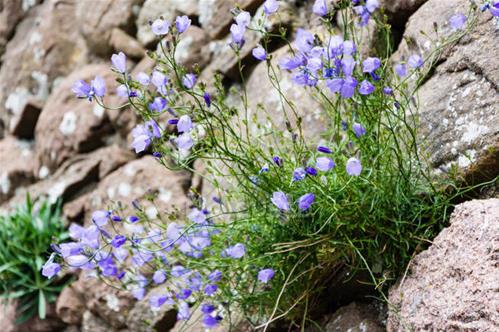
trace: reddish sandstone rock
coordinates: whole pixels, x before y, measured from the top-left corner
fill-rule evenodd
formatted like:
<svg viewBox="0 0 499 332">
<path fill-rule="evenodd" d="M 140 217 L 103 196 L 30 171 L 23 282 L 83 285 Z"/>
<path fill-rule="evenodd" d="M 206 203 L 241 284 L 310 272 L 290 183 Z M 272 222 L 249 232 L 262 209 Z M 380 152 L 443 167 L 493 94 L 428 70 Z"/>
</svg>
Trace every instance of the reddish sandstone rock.
<svg viewBox="0 0 499 332">
<path fill-rule="evenodd" d="M 127 32 L 133 32 L 134 12 L 134 7 L 141 4 L 144 0 L 87 0 L 83 1 L 77 1 L 75 11 L 81 31 L 86 40 L 88 46 L 94 53 L 104 57 L 109 56 L 112 52 L 112 46 L 111 39 L 114 28 L 119 28 Z"/>
<path fill-rule="evenodd" d="M 389 300 L 392 305 L 389 314 L 387 330 L 391 332 L 400 331 L 499 331 L 499 293 L 497 289 L 499 282 L 499 199 L 469 201 L 457 206 L 450 220 L 450 226 L 444 229 L 434 240 L 429 249 L 417 255 L 409 265 L 409 274 L 391 288 Z"/>
<path fill-rule="evenodd" d="M 123 117 L 128 117 L 132 112 L 128 110 L 108 111 L 99 106 L 96 102 L 91 103 L 85 100 L 77 99 L 71 90 L 72 86 L 77 80 L 82 79 L 88 82 L 98 75 L 105 79 L 107 88 L 107 96 L 103 100 L 111 106 L 119 105 L 119 101 L 113 94 L 115 90 L 115 76 L 107 65 L 88 65 L 76 71 L 63 80 L 48 100 L 39 118 L 35 131 L 37 159 L 37 171 L 46 166 L 51 173 L 66 160 L 79 153 L 85 153 L 105 144 L 104 140 L 114 134 L 116 130 L 127 126 L 127 121 L 120 123 Z"/>
<path fill-rule="evenodd" d="M 152 216 L 158 213 L 164 213 L 175 207 L 180 210 L 185 212 L 191 204 L 186 194 L 190 184 L 191 175 L 187 172 L 173 172 L 166 169 L 152 156 L 146 156 L 140 159 L 135 160 L 119 168 L 100 181 L 98 185 L 94 190 L 70 203 L 71 207 L 71 211 L 80 211 L 85 222 L 90 222 L 90 216 L 92 211 L 108 207 L 111 202 L 122 202 L 126 208 L 125 213 L 131 212 L 131 202 L 136 199 L 140 201 L 146 212 Z M 143 199 L 151 195 L 156 196 L 156 208 L 148 201 Z"/>
<path fill-rule="evenodd" d="M 61 319 L 62 321 L 68 324 L 72 324 L 77 325 L 81 324 L 85 307 L 84 299 L 82 295 L 72 286 L 68 286 L 63 289 L 57 300 L 56 307 L 57 314 Z"/>
<path fill-rule="evenodd" d="M 76 22 L 75 11 L 76 1 L 56 0 L 48 0 L 30 10 L 28 15 L 21 23 L 16 26 L 16 33 L 7 46 L 3 59 L 3 64 L 0 69 L 0 76 L 5 83 L 0 84 L 0 117 L 8 128 L 11 116 L 21 112 L 30 98 L 34 99 L 43 103 L 47 99 L 56 78 L 67 75 L 72 70 L 88 61 L 88 54 L 84 39 L 81 36 Z"/>
<path fill-rule="evenodd" d="M 68 160 L 52 175 L 46 174 L 47 178 L 34 184 L 24 188 L 19 188 L 16 192 L 16 196 L 7 203 L 12 206 L 24 203 L 28 192 L 33 199 L 46 198 L 51 202 L 55 202 L 60 198 L 64 204 L 78 197 L 86 190 L 93 189 L 100 180 L 113 171 L 133 158 L 133 154 L 127 150 L 124 150 L 115 145 L 111 145 L 94 151 L 90 153 L 78 155 Z M 66 207 L 62 210 L 66 212 Z"/>
<path fill-rule="evenodd" d="M 19 186 L 27 185 L 34 181 L 34 172 L 32 162 L 34 154 L 32 148 L 32 144 L 26 141 L 18 140 L 12 137 L 7 137 L 0 141 L 0 204 L 12 197 Z"/>
</svg>

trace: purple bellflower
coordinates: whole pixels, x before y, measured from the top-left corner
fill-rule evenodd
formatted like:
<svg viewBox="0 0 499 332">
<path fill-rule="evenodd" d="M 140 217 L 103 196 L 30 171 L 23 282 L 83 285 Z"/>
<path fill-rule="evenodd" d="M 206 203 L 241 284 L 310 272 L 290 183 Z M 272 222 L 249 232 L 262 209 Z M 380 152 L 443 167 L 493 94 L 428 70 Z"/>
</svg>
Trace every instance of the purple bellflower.
<svg viewBox="0 0 499 332">
<path fill-rule="evenodd" d="M 420 55 L 414 54 L 409 57 L 408 62 L 407 62 L 409 66 L 416 69 L 416 68 L 420 68 L 424 64 L 423 60 Z"/>
<path fill-rule="evenodd" d="M 366 130 L 364 126 L 363 126 L 359 123 L 354 123 L 352 126 L 352 128 L 356 137 L 359 138 L 364 135 L 366 134 Z"/>
<path fill-rule="evenodd" d="M 257 59 L 257 60 L 264 61 L 267 59 L 267 54 L 265 50 L 261 45 L 258 46 L 252 50 L 252 53 L 253 57 Z"/>
<path fill-rule="evenodd" d="M 183 133 L 192 131 L 193 125 L 191 118 L 188 115 L 184 115 L 180 117 L 177 123 L 177 129 L 179 133 Z"/>
<path fill-rule="evenodd" d="M 111 61 L 115 69 L 122 74 L 126 72 L 126 55 L 122 52 L 117 53 L 119 54 L 113 54 L 111 57 Z"/>
<path fill-rule="evenodd" d="M 258 281 L 259 281 L 266 284 L 267 283 L 274 277 L 275 273 L 273 269 L 269 268 L 265 269 L 263 269 L 258 272 L 258 276 L 257 277 Z"/>
<path fill-rule="evenodd" d="M 454 31 L 464 29 L 467 19 L 467 17 L 463 14 L 459 13 L 454 15 L 449 19 L 449 24 L 452 30 Z"/>
<path fill-rule="evenodd" d="M 374 92 L 375 88 L 373 84 L 366 80 L 365 80 L 361 82 L 359 89 L 359 93 L 362 95 L 368 95 Z"/>
<path fill-rule="evenodd" d="M 132 131 L 133 141 L 131 145 L 134 149 L 136 153 L 143 152 L 151 143 L 153 138 L 157 138 L 161 137 L 161 134 L 159 128 L 154 120 L 151 120 L 141 125 L 137 125 Z"/>
<path fill-rule="evenodd" d="M 276 207 L 282 211 L 289 211 L 290 208 L 288 199 L 287 195 L 283 192 L 281 191 L 277 191 L 279 192 L 274 192 L 271 201 Z"/>
<path fill-rule="evenodd" d="M 374 57 L 370 57 L 363 61 L 363 72 L 366 73 L 372 73 L 378 69 L 381 65 L 381 60 L 378 58 Z"/>
<path fill-rule="evenodd" d="M 297 202 L 298 202 L 298 206 L 301 211 L 306 211 L 308 210 L 315 200 L 315 195 L 311 193 L 307 193 L 299 198 Z"/>
<path fill-rule="evenodd" d="M 275 0 L 266 0 L 263 6 L 264 10 L 264 12 L 266 15 L 270 15 L 276 12 L 278 12 L 277 11 L 279 7 L 279 3 Z"/>
<path fill-rule="evenodd" d="M 358 176 L 360 175 L 362 170 L 362 166 L 360 160 L 354 157 L 350 158 L 349 158 L 346 165 L 346 171 L 348 175 L 353 176 Z"/>
<path fill-rule="evenodd" d="M 224 252 L 225 255 L 234 259 L 239 259 L 243 257 L 245 255 L 246 251 L 244 244 L 238 243 L 236 245 L 228 247 Z"/>
<path fill-rule="evenodd" d="M 316 161 L 316 168 L 321 171 L 325 172 L 331 170 L 333 167 L 334 169 L 335 164 L 333 160 L 327 157 L 318 157 Z"/>
<path fill-rule="evenodd" d="M 196 83 L 197 79 L 196 75 L 192 73 L 188 73 L 190 74 L 186 74 L 182 80 L 182 83 L 186 89 L 192 89 Z"/>
<path fill-rule="evenodd" d="M 396 65 L 395 66 L 395 72 L 396 72 L 398 76 L 403 77 L 407 75 L 407 68 L 405 64 L 400 63 Z"/>
<path fill-rule="evenodd" d="M 312 9 L 313 13 L 317 15 L 322 17 L 326 16 L 328 11 L 327 8 L 326 0 L 316 0 L 314 4 Z"/>
<path fill-rule="evenodd" d="M 151 29 L 155 35 L 161 36 L 164 35 L 168 34 L 169 30 L 169 25 L 170 25 L 168 21 L 161 19 L 156 19 L 151 25 Z"/>
<path fill-rule="evenodd" d="M 357 86 L 357 80 L 352 77 L 348 77 L 344 79 L 340 78 L 329 80 L 326 82 L 326 86 L 329 88 L 332 93 L 337 93 L 339 92 L 342 98 L 350 98 L 354 95 L 355 91 L 355 87 Z"/>
<path fill-rule="evenodd" d="M 176 24 L 176 28 L 179 33 L 182 33 L 186 31 L 191 24 L 191 20 L 187 16 L 183 15 L 185 16 L 179 16 L 177 17 L 175 22 Z"/>
<path fill-rule="evenodd" d="M 89 86 L 85 81 L 81 80 L 74 83 L 72 87 L 72 92 L 79 98 L 87 98 L 90 102 L 95 97 L 103 97 L 106 91 L 105 82 L 100 76 L 96 76 Z"/>
</svg>

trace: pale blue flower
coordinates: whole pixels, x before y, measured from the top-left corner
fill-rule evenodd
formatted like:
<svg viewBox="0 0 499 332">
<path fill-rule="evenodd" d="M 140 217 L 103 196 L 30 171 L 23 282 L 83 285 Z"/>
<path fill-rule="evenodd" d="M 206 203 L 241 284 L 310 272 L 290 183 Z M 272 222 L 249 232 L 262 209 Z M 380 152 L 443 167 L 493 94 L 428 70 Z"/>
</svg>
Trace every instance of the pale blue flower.
<svg viewBox="0 0 499 332">
<path fill-rule="evenodd" d="M 360 160 L 354 157 L 350 158 L 349 158 L 346 165 L 346 171 L 348 175 L 353 176 L 358 176 L 360 175 L 362 170 L 362 166 Z"/>
<path fill-rule="evenodd" d="M 290 208 L 288 199 L 287 195 L 283 192 L 281 191 L 277 191 L 279 192 L 274 192 L 271 201 L 276 207 L 283 211 L 289 211 Z"/>
<path fill-rule="evenodd" d="M 258 272 L 258 276 L 257 277 L 258 281 L 259 281 L 266 284 L 267 283 L 274 277 L 275 273 L 273 269 L 269 268 L 265 269 L 263 269 Z"/>
<path fill-rule="evenodd" d="M 169 30 L 169 22 L 165 20 L 161 19 L 157 19 L 152 23 L 151 28 L 154 34 L 159 36 L 168 34 Z"/>
<path fill-rule="evenodd" d="M 111 58 L 111 61 L 114 67 L 117 71 L 121 73 L 125 73 L 126 71 L 126 55 L 122 52 L 117 53 L 119 54 L 113 54 Z"/>
</svg>

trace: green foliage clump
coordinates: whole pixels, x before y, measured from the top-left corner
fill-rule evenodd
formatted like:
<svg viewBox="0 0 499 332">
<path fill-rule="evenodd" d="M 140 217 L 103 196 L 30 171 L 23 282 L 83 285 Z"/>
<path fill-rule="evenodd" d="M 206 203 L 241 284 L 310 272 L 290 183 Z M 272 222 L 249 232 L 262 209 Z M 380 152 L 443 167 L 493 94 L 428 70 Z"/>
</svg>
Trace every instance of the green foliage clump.
<svg viewBox="0 0 499 332">
<path fill-rule="evenodd" d="M 41 274 L 42 267 L 47 258 L 51 243 L 56 243 L 66 239 L 63 223 L 60 216 L 61 208 L 61 203 L 52 204 L 46 201 L 39 204 L 34 204 L 28 195 L 25 205 L 19 206 L 11 213 L 0 217 L 0 293 L 3 301 L 10 299 L 16 300 L 18 317 L 16 323 L 22 323 L 37 314 L 41 319 L 45 318 L 47 303 L 54 302 L 64 285 L 59 283 L 53 279 L 46 279 Z"/>
</svg>

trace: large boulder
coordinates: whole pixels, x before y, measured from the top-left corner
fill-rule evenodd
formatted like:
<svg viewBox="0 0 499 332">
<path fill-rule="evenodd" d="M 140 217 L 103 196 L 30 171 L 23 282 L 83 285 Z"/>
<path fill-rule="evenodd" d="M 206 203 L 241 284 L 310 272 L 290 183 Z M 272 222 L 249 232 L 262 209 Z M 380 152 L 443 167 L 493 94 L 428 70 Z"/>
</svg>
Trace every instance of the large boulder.
<svg viewBox="0 0 499 332">
<path fill-rule="evenodd" d="M 499 282 L 499 199 L 469 201 L 457 206 L 450 220 L 450 226 L 443 230 L 434 240 L 430 248 L 417 255 L 410 263 L 407 276 L 391 289 L 389 300 L 393 306 L 389 311 L 388 332 L 403 331 L 499 331 L 499 293 L 497 289 Z"/>
<path fill-rule="evenodd" d="M 494 178 L 498 174 L 499 164 L 499 96 L 497 82 L 499 82 L 499 62 L 490 56 L 499 53 L 495 21 L 490 13 L 477 13 L 477 26 L 457 43 L 445 49 L 431 77 L 419 88 L 420 134 L 422 141 L 421 145 L 429 155 L 429 161 L 437 171 L 447 173 L 453 168 L 457 168 L 470 184 Z M 465 0 L 451 0 L 447 1 L 429 0 L 409 19 L 403 39 L 393 58 L 395 62 L 414 53 L 429 56 L 431 50 L 438 46 L 433 42 L 442 36 L 449 36 L 451 32 L 447 20 L 457 12 L 466 13 L 470 3 Z M 434 31 L 433 22 L 439 27 L 438 33 Z"/>
<path fill-rule="evenodd" d="M 27 102 L 32 98 L 43 103 L 47 99 L 56 78 L 66 75 L 76 67 L 88 62 L 88 54 L 84 39 L 81 37 L 75 15 L 75 8 L 77 1 L 57 0 L 48 0 L 30 10 L 27 17 L 16 27 L 16 33 L 8 45 L 2 59 L 3 63 L 0 69 L 0 78 L 4 83 L 0 85 L 0 118 L 4 123 L 6 127 L 10 127 L 10 119 L 12 115 L 22 112 Z"/>
</svg>

